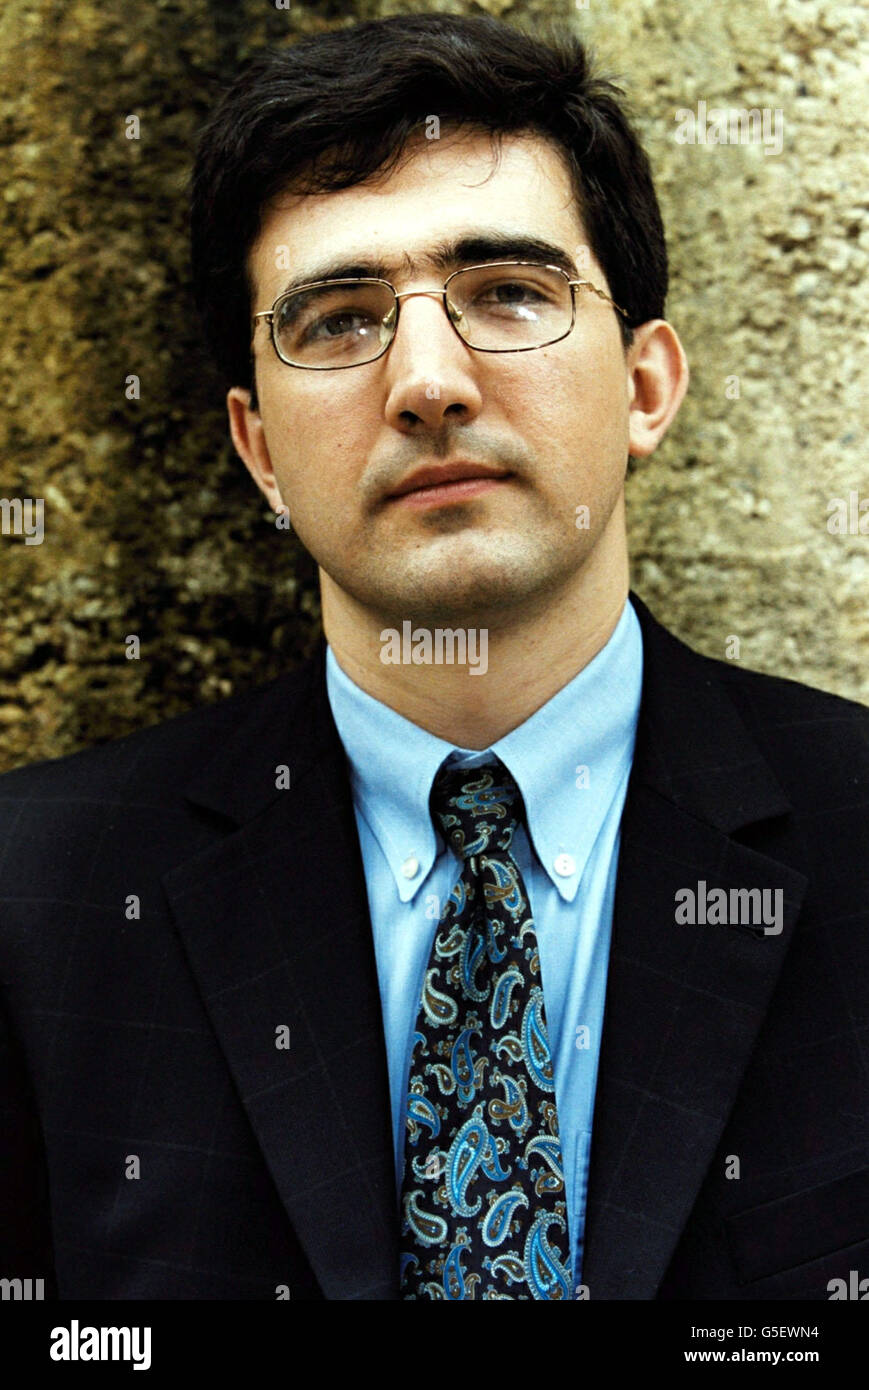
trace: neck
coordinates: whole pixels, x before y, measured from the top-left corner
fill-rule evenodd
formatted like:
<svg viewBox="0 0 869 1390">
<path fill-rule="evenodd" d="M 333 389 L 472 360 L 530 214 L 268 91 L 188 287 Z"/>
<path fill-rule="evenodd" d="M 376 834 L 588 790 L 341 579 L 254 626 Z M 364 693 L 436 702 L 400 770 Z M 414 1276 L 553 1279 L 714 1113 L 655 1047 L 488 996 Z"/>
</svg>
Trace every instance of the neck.
<svg viewBox="0 0 869 1390">
<path fill-rule="evenodd" d="M 468 663 L 463 665 L 438 662 L 437 628 L 426 627 L 430 643 L 428 661 L 419 661 L 425 652 L 422 623 L 404 623 L 395 628 L 389 619 L 358 604 L 321 574 L 324 630 L 340 667 L 362 689 L 412 722 L 451 744 L 482 751 L 525 721 L 587 665 L 609 640 L 622 613 L 630 585 L 626 550 L 601 568 L 592 564 L 565 591 L 554 596 L 541 612 L 514 615 L 506 622 L 503 613 L 486 629 L 484 615 L 477 614 L 474 630 L 466 629 Z M 381 633 L 386 627 L 395 630 L 397 664 L 383 664 Z M 461 630 L 455 623 L 442 623 L 440 629 Z M 419 665 L 409 660 L 415 648 Z"/>
</svg>

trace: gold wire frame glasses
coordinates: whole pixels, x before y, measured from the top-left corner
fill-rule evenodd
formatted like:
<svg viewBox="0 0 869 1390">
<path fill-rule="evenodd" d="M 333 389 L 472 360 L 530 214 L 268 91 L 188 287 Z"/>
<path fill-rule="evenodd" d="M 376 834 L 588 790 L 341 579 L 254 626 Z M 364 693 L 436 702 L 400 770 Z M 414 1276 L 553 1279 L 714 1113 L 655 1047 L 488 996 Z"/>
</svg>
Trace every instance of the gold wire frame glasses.
<svg viewBox="0 0 869 1390">
<path fill-rule="evenodd" d="M 559 266 L 526 261 L 503 261 L 463 267 L 451 273 L 440 290 L 397 292 L 390 282 L 374 277 L 317 281 L 280 294 L 271 309 L 253 314 L 253 331 L 261 318 L 269 324 L 275 353 L 286 365 L 312 370 L 334 370 L 364 365 L 381 357 L 389 349 L 397 329 L 402 299 L 421 296 L 440 299 L 450 325 L 469 349 L 484 352 L 514 352 L 534 350 L 565 339 L 576 325 L 576 290 L 585 289 L 611 306 L 628 323 L 628 314 L 609 296 L 586 279 L 573 279 Z"/>
</svg>

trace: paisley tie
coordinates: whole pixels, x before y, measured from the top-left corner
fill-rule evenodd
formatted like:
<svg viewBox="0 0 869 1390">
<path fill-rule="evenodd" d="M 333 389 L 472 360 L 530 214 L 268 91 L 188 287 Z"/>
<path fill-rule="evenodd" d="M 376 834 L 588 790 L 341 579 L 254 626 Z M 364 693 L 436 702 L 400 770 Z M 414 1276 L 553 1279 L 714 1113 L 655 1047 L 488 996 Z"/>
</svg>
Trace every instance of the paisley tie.
<svg viewBox="0 0 869 1390">
<path fill-rule="evenodd" d="M 503 764 L 497 761 L 471 771 L 442 768 L 435 778 L 430 802 L 435 820 L 464 867 L 441 915 L 425 975 L 410 1064 L 402 1191 L 401 1298 L 564 1300 L 572 1295 L 562 1156 L 536 934 L 520 870 L 511 852 L 511 841 L 524 813 L 519 789 Z"/>
</svg>

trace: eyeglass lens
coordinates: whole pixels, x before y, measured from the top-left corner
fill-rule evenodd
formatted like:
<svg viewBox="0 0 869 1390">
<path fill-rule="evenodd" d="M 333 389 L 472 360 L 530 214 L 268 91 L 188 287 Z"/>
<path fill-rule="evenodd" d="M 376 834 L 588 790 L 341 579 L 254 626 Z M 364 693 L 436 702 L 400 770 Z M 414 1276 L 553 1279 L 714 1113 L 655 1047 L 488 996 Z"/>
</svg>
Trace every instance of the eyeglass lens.
<svg viewBox="0 0 869 1390">
<path fill-rule="evenodd" d="M 448 313 L 458 332 L 471 347 L 493 350 L 513 350 L 542 346 L 568 333 L 573 311 L 570 287 L 562 275 L 544 267 L 503 265 L 466 268 L 451 277 L 447 290 Z M 316 367 L 357 365 L 377 357 L 392 338 L 398 305 L 387 284 L 360 282 L 327 284 L 295 292 L 280 302 L 275 312 L 274 331 L 279 354 L 293 364 Z"/>
</svg>

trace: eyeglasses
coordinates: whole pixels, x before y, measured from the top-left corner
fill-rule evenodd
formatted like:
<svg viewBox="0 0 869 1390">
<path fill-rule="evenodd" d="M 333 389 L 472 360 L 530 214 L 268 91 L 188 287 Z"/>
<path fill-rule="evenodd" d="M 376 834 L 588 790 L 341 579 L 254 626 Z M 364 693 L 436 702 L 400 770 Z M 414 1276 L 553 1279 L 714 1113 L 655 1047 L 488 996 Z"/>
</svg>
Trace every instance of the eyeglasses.
<svg viewBox="0 0 869 1390">
<path fill-rule="evenodd" d="M 628 315 L 610 297 L 587 280 L 573 280 L 560 267 L 523 261 L 490 263 L 462 268 L 449 275 L 441 290 L 397 292 L 388 281 L 378 278 L 340 279 L 310 283 L 278 296 L 271 309 L 253 315 L 253 331 L 259 318 L 269 322 L 273 345 L 280 360 L 290 366 L 319 370 L 332 370 L 362 365 L 378 359 L 388 350 L 397 330 L 401 300 L 418 295 L 439 298 L 451 325 L 467 347 L 483 352 L 514 352 L 534 350 L 562 340 L 572 331 L 576 318 L 576 290 L 587 290 L 610 305 L 628 322 Z"/>
</svg>

